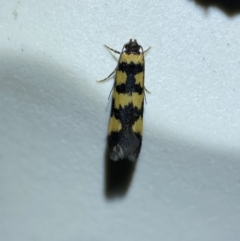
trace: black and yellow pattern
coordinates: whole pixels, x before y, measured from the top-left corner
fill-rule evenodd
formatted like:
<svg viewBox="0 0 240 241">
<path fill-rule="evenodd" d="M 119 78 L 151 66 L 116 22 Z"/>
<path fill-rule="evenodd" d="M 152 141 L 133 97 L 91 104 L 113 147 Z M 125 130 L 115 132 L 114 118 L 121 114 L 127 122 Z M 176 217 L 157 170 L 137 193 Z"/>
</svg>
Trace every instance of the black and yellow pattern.
<svg viewBox="0 0 240 241">
<path fill-rule="evenodd" d="M 142 47 L 138 44 L 136 40 L 131 39 L 128 43 L 124 45 L 121 53 L 112 49 L 111 50 L 120 54 L 120 57 L 116 69 L 109 77 L 115 72 L 116 72 L 115 80 L 113 89 L 111 113 L 108 130 L 108 142 L 110 159 L 117 161 L 123 159 L 127 159 L 134 162 L 138 157 L 141 148 L 143 127 L 144 90 L 144 52 Z"/>
</svg>

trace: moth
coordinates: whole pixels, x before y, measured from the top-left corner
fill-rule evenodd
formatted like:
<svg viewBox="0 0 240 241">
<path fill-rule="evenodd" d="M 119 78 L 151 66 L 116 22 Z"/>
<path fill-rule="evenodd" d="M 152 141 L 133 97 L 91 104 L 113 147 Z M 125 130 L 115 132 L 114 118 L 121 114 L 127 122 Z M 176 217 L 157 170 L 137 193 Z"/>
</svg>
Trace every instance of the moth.
<svg viewBox="0 0 240 241">
<path fill-rule="evenodd" d="M 144 84 L 145 65 L 144 56 L 145 52 L 149 50 L 143 51 L 142 45 L 139 45 L 135 39 L 130 39 L 129 42 L 124 45 L 121 52 L 115 50 L 106 46 L 107 48 L 116 53 L 120 54 L 117 66 L 113 72 L 106 78 L 100 81 L 108 80 L 115 72 L 115 79 L 112 94 L 112 103 L 108 131 L 108 142 L 109 156 L 111 160 L 116 161 L 127 159 L 130 161 L 136 161 L 140 152 L 142 143 L 143 123 L 144 97 L 144 90 L 146 90 Z"/>
</svg>

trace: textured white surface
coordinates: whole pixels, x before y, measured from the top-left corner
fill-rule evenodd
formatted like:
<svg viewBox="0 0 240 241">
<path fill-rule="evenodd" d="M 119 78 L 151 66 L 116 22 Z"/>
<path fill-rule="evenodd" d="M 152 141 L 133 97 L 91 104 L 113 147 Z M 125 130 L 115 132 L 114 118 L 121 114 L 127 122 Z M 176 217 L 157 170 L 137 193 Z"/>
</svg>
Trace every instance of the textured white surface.
<svg viewBox="0 0 240 241">
<path fill-rule="evenodd" d="M 187 1 L 82 1 L 26 1 L 6 1 L 0 4 L 0 208 L 0 240 L 6 241 L 33 240 L 67 241 L 71 240 L 130 241 L 163 240 L 167 241 L 186 240 L 213 241 L 240 240 L 240 120 L 240 16 L 228 17 L 218 9 L 211 8 L 207 13 L 193 2 Z M 104 155 L 106 134 L 110 108 L 107 99 L 113 81 L 97 84 L 94 80 L 104 78 L 114 69 L 116 62 L 103 47 L 104 43 L 119 51 L 130 38 L 136 38 L 144 48 L 152 46 L 146 58 L 146 86 L 152 93 L 147 95 L 147 103 L 145 107 L 143 147 L 127 195 L 121 198 L 108 199 L 104 193 L 105 180 Z"/>
</svg>

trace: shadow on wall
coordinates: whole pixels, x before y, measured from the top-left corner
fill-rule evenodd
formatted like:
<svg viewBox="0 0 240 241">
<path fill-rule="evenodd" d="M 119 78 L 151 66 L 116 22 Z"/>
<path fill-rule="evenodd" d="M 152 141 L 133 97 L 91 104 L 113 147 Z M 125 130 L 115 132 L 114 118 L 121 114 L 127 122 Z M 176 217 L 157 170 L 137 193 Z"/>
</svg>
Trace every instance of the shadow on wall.
<svg viewBox="0 0 240 241">
<path fill-rule="evenodd" d="M 0 148 L 3 141 L 5 149 L 9 149 L 8 139 L 13 143 L 24 143 L 20 151 L 26 158 L 20 158 L 23 166 L 27 164 L 23 161 L 31 157 L 36 160 L 35 166 L 39 165 L 37 160 L 46 160 L 46 169 L 50 163 L 58 169 L 65 169 L 65 164 L 71 169 L 79 169 L 78 175 L 81 176 L 83 171 L 91 173 L 90 169 L 86 164 L 86 160 L 91 158 L 87 148 L 80 148 L 85 141 L 86 134 L 91 138 L 98 130 L 97 125 L 91 125 L 91 120 L 85 121 L 94 113 L 93 121 L 99 118 L 100 109 L 96 107 L 96 103 L 88 92 L 81 92 L 80 90 L 86 87 L 84 82 L 73 75 L 70 70 L 66 70 L 62 67 L 48 62 L 48 58 L 42 57 L 40 62 L 38 58 L 34 59 L 30 56 L 21 55 L 16 54 L 13 58 L 7 56 L 11 55 L 7 53 L 1 53 L 3 57 L 0 62 L 0 92 L 1 100 L 0 105 L 1 113 L 4 118 L 0 118 L 0 132 L 3 138 L 0 138 Z M 104 188 L 106 198 L 121 197 L 125 196 L 130 186 L 136 164 L 127 160 L 116 162 L 109 160 L 107 148 L 104 154 L 105 176 Z M 68 119 L 73 120 L 74 128 L 70 127 L 71 123 L 68 123 Z M 66 143 L 76 143 L 76 146 L 65 144 Z M 96 146 L 98 144 L 93 141 L 91 144 Z M 71 156 L 67 160 L 65 154 Z M 8 137 L 3 137 L 6 131 Z M 16 154 L 16 148 L 11 151 Z M 89 126 L 94 126 L 90 130 Z M 7 154 L 5 160 L 9 158 Z"/>
<path fill-rule="evenodd" d="M 131 182 L 135 168 L 137 161 L 136 162 L 132 162 L 128 160 L 125 159 L 120 161 L 114 161 L 110 160 L 108 152 L 108 150 L 106 147 L 105 158 L 105 194 L 106 198 L 111 199 L 115 197 L 121 197 L 125 196 L 131 184 Z"/>
<path fill-rule="evenodd" d="M 240 1 L 236 0 L 194 0 L 197 4 L 202 6 L 206 8 L 213 6 L 218 8 L 220 9 L 229 16 L 232 16 L 240 13 Z"/>
</svg>

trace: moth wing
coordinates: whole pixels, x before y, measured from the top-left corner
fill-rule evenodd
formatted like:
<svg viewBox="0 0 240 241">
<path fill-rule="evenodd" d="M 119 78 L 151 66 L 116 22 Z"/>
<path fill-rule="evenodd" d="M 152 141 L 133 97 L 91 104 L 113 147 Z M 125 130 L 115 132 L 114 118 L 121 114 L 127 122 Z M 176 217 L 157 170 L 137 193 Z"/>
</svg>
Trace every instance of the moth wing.
<svg viewBox="0 0 240 241">
<path fill-rule="evenodd" d="M 125 158 L 130 160 L 131 161 L 135 161 L 138 156 L 141 144 L 140 140 L 138 138 L 134 133 L 130 127 L 126 127 L 119 132 L 119 140 L 117 145 L 113 146 L 110 150 L 110 158 L 115 161 L 117 161 Z"/>
</svg>

